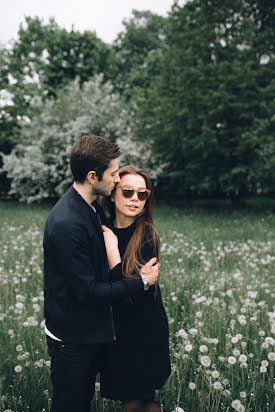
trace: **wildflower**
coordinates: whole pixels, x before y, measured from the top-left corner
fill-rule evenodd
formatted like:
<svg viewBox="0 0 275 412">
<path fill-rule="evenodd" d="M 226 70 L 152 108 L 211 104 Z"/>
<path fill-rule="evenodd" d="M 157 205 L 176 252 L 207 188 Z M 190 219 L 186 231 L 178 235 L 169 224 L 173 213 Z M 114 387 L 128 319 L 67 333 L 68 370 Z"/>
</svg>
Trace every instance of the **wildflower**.
<svg viewBox="0 0 275 412">
<path fill-rule="evenodd" d="M 209 367 L 211 364 L 211 360 L 209 356 L 201 356 L 200 361 L 203 366 Z"/>
<path fill-rule="evenodd" d="M 261 366 L 260 369 L 260 373 L 266 373 L 267 372 L 267 368 L 265 366 Z"/>
<path fill-rule="evenodd" d="M 180 407 L 176 407 L 174 411 L 171 412 L 184 412 L 184 410 Z"/>
<path fill-rule="evenodd" d="M 217 345 L 219 341 L 218 340 L 217 338 L 213 338 L 212 341 L 213 344 Z"/>
<path fill-rule="evenodd" d="M 247 361 L 247 356 L 243 354 L 242 353 L 239 357 L 239 362 L 242 362 L 243 363 Z"/>
<path fill-rule="evenodd" d="M 190 382 L 189 385 L 189 389 L 194 390 L 196 388 L 196 384 L 194 382 Z"/>
<path fill-rule="evenodd" d="M 213 378 L 217 379 L 220 375 L 220 373 L 216 370 L 214 370 L 214 372 L 213 370 L 211 374 Z"/>
<path fill-rule="evenodd" d="M 236 337 L 232 337 L 231 342 L 235 344 L 238 342 L 238 338 L 235 336 Z"/>
<path fill-rule="evenodd" d="M 199 331 L 195 328 L 191 328 L 189 331 L 190 334 L 192 335 L 196 335 L 198 332 Z"/>
<path fill-rule="evenodd" d="M 98 392 L 100 391 L 100 384 L 101 383 L 97 382 L 95 384 L 95 391 Z"/>
<path fill-rule="evenodd" d="M 275 353 L 273 352 L 269 352 L 268 354 L 268 358 L 270 361 L 274 361 L 275 359 Z"/>
<path fill-rule="evenodd" d="M 188 352 L 190 352 L 192 349 L 193 348 L 191 344 L 187 344 L 186 346 L 185 344 L 185 350 Z"/>
<path fill-rule="evenodd" d="M 17 345 L 16 347 L 16 351 L 20 352 L 21 351 L 23 350 L 23 346 L 21 345 Z"/>
<path fill-rule="evenodd" d="M 206 345 L 202 345 L 199 347 L 199 351 L 203 353 L 208 351 L 208 347 Z"/>
<path fill-rule="evenodd" d="M 236 362 L 236 358 L 233 356 L 229 356 L 228 359 L 228 363 L 232 365 L 234 365 Z"/>
<path fill-rule="evenodd" d="M 214 389 L 219 390 L 223 389 L 222 388 L 222 384 L 218 381 L 216 383 L 215 381 L 213 385 Z"/>
<path fill-rule="evenodd" d="M 16 371 L 14 372 L 20 373 L 22 371 L 22 367 L 20 365 L 16 365 L 18 366 L 15 366 L 14 370 Z"/>
<path fill-rule="evenodd" d="M 240 392 L 240 396 L 242 399 L 246 398 L 247 395 L 245 391 L 241 391 L 243 392 Z"/>
<path fill-rule="evenodd" d="M 267 360 L 263 360 L 262 362 L 261 360 L 261 365 L 265 367 L 266 367 L 270 364 L 269 363 Z"/>
<path fill-rule="evenodd" d="M 236 349 L 233 350 L 233 355 L 236 356 L 236 357 L 240 355 L 240 350 Z"/>
</svg>

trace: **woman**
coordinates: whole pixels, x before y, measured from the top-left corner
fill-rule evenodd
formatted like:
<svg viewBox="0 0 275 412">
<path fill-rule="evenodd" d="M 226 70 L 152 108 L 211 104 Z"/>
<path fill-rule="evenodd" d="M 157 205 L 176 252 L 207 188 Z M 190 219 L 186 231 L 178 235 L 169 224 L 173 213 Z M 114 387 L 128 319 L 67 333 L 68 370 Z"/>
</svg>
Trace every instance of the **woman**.
<svg viewBox="0 0 275 412">
<path fill-rule="evenodd" d="M 155 400 L 155 390 L 161 388 L 170 374 L 170 366 L 167 318 L 161 297 L 159 286 L 155 285 L 146 290 L 142 290 L 133 297 L 113 305 L 113 312 L 116 334 L 116 342 L 107 345 L 101 376 L 101 397 L 122 401 L 126 412 L 156 412 L 161 411 L 161 407 Z M 118 253 L 117 242 L 122 261 L 111 270 L 111 279 L 115 280 L 125 276 L 134 276 L 139 273 L 145 274 L 146 267 L 141 270 L 142 266 L 153 257 L 158 257 L 159 251 L 159 238 L 152 220 L 152 205 L 151 182 L 146 172 L 133 166 L 125 166 L 119 170 L 120 180 L 109 198 L 104 202 L 105 210 L 110 218 L 110 226 L 116 236 L 115 237 L 107 227 L 103 226 L 109 265 L 113 255 Z"/>
</svg>

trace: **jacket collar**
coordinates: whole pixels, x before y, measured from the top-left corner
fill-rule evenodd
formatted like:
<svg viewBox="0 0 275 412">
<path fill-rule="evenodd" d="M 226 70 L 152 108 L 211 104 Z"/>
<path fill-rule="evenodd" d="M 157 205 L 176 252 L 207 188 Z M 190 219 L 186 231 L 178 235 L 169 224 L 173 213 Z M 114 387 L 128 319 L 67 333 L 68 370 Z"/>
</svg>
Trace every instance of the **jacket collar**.
<svg viewBox="0 0 275 412">
<path fill-rule="evenodd" d="M 94 211 L 93 209 L 84 199 L 77 191 L 72 185 L 68 190 L 68 195 L 76 202 L 80 213 L 84 219 L 85 221 L 88 217 L 92 221 L 98 232 L 102 237 L 102 229 L 99 214 Z M 93 206 L 95 207 L 96 211 L 99 207 L 96 202 L 93 202 Z"/>
</svg>

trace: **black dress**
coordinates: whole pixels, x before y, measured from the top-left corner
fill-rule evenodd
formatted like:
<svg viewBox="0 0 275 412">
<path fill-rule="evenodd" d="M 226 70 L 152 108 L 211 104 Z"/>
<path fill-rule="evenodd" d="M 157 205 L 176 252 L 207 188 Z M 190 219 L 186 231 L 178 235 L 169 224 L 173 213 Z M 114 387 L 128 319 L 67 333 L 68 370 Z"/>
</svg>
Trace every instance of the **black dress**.
<svg viewBox="0 0 275 412">
<path fill-rule="evenodd" d="M 106 345 L 101 374 L 101 397 L 117 400 L 128 400 L 147 399 L 151 398 L 155 390 L 161 388 L 171 373 L 169 351 L 169 335 L 167 317 L 162 301 L 159 285 L 150 287 L 147 291 L 141 290 L 134 296 L 112 305 L 116 335 L 116 342 Z M 128 243 L 135 230 L 135 223 L 124 229 L 112 228 L 118 239 L 120 253 L 122 258 Z M 147 262 L 155 255 L 150 234 L 148 232 L 142 246 L 142 256 Z M 111 280 L 122 279 L 122 268 L 120 263 L 111 272 Z"/>
</svg>

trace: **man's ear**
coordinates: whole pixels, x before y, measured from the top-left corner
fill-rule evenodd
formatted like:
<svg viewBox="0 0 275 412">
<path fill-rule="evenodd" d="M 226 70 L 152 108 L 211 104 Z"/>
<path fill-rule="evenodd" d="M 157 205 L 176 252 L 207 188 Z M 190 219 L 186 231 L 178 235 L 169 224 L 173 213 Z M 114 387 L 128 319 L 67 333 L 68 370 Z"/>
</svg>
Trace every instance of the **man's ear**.
<svg viewBox="0 0 275 412">
<path fill-rule="evenodd" d="M 90 184 L 94 184 L 96 179 L 96 172 L 94 171 L 90 171 L 88 172 L 86 177 L 88 181 Z"/>
</svg>

